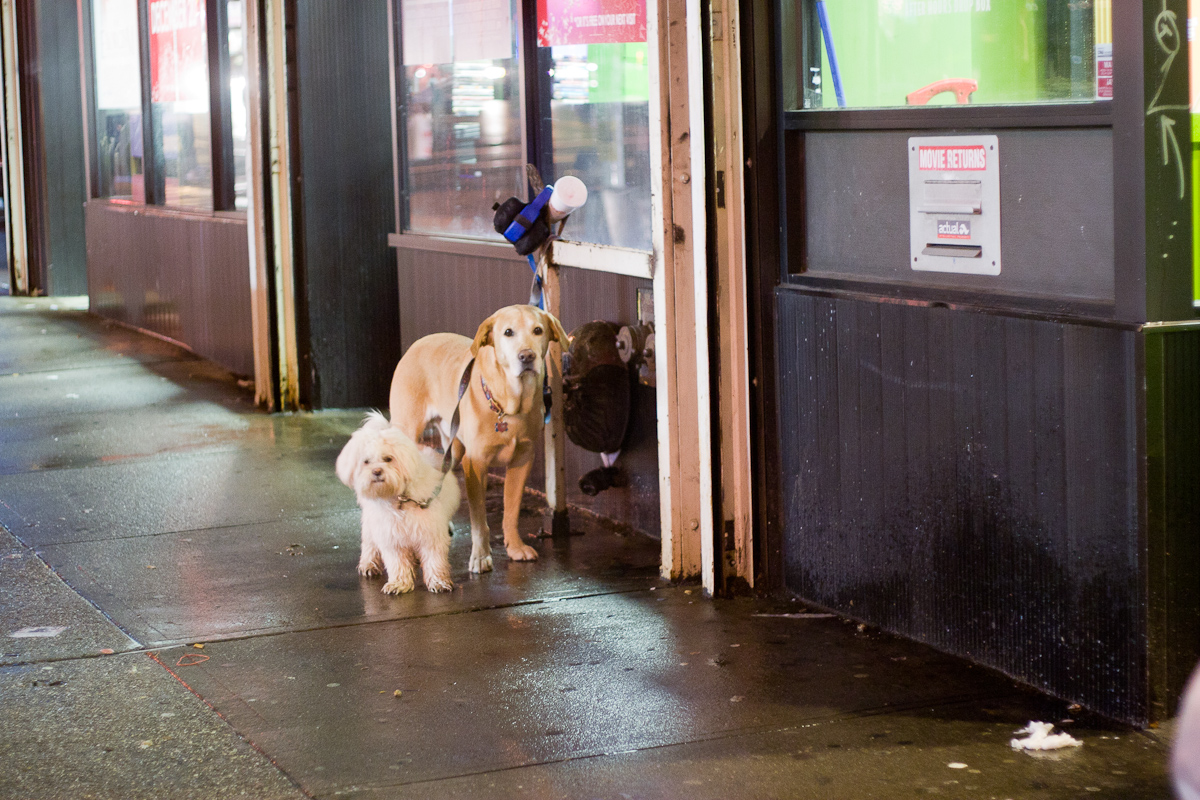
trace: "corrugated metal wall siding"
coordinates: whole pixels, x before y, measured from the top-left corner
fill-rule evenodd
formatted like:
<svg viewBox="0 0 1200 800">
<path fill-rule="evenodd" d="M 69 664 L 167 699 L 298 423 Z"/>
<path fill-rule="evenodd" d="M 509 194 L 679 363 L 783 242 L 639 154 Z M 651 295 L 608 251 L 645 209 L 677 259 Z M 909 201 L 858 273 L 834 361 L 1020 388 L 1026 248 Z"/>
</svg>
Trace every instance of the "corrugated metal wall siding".
<svg viewBox="0 0 1200 800">
<path fill-rule="evenodd" d="M 1147 434 L 1148 575 L 1150 608 L 1151 701 L 1156 718 L 1166 718 L 1177 713 L 1173 700 L 1179 698 L 1200 654 L 1200 458 L 1200 330 L 1167 330 L 1152 330 L 1146 334 Z"/>
<path fill-rule="evenodd" d="M 524 261 L 481 258 L 419 250 L 398 249 L 401 338 L 404 350 L 423 335 L 446 330 L 473 337 L 479 324 L 501 306 L 528 302 L 532 273 Z M 657 451 L 656 404 L 654 389 L 636 387 L 630 427 L 619 463 L 631 482 L 628 487 L 610 489 L 590 498 L 577 489 L 579 476 L 602 465 L 598 456 L 567 442 L 567 484 L 569 502 L 648 534 L 660 534 Z M 637 323 L 637 288 L 651 288 L 650 281 L 564 267 L 561 274 L 561 321 L 568 332 L 588 321 L 599 320 L 625 324 Z M 540 490 L 545 487 L 541 455 L 527 486 Z"/>
<path fill-rule="evenodd" d="M 1138 334 L 1120 330 L 969 313 L 921 306 L 816 297 L 782 289 L 778 292 L 780 405 L 784 475 L 786 585 L 810 600 L 999 669 L 1043 689 L 1125 720 L 1146 718 L 1146 619 L 1138 496 L 1136 363 Z"/>
<path fill-rule="evenodd" d="M 85 207 L 88 283 L 91 311 L 105 317 L 127 323 L 173 338 L 238 375 L 252 375 L 253 367 L 247 226 L 244 218 L 178 214 L 91 200 Z"/>
<path fill-rule="evenodd" d="M 37 38 L 36 66 L 42 116 L 37 125 L 37 134 L 42 139 L 43 161 L 38 167 L 44 170 L 46 255 L 49 293 L 57 295 L 79 295 L 87 293 L 83 204 L 87 200 L 84 158 L 84 133 L 80 81 L 80 47 L 76 4 L 39 0 L 36 4 Z"/>
</svg>

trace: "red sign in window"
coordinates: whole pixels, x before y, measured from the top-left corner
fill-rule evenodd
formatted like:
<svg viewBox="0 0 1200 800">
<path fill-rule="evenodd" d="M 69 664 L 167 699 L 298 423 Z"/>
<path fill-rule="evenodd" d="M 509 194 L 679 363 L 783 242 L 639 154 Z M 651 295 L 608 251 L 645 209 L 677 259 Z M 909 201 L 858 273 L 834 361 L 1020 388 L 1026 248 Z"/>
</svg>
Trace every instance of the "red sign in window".
<svg viewBox="0 0 1200 800">
<path fill-rule="evenodd" d="M 646 0 L 538 0 L 538 46 L 602 44 L 609 43 L 638 43 L 646 41 Z"/>
<path fill-rule="evenodd" d="M 181 102 L 188 103 L 208 103 L 207 30 L 205 0 L 152 0 L 149 4 L 151 95 L 152 102 L 159 103 Z"/>
</svg>

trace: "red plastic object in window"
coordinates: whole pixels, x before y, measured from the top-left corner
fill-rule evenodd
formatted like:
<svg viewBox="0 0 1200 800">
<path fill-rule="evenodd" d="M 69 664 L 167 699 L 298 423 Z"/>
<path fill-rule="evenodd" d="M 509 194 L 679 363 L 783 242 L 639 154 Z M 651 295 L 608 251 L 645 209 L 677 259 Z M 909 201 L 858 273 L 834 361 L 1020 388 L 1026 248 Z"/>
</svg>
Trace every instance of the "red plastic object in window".
<svg viewBox="0 0 1200 800">
<path fill-rule="evenodd" d="M 977 90 L 978 86 L 977 81 L 970 79 L 946 79 L 934 82 L 907 95 L 906 100 L 909 105 L 925 105 L 933 97 L 943 92 L 955 92 L 957 104 L 967 104 L 971 93 Z"/>
</svg>

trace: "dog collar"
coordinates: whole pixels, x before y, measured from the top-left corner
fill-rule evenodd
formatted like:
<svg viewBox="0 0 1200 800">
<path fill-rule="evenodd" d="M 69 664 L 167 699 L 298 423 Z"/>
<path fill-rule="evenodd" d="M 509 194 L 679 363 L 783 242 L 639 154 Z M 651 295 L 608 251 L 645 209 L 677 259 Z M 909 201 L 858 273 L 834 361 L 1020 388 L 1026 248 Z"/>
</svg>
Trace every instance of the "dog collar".
<svg viewBox="0 0 1200 800">
<path fill-rule="evenodd" d="M 441 485 L 439 484 L 438 489 L 431 497 L 424 501 L 417 501 L 416 499 L 402 496 L 396 497 L 396 505 L 398 510 L 402 508 L 405 503 L 411 503 L 423 510 L 427 509 L 437 497 L 440 492 Z"/>
<path fill-rule="evenodd" d="M 487 400 L 491 409 L 497 414 L 497 420 L 495 424 L 495 431 L 499 433 L 507 432 L 509 426 L 507 421 L 503 418 L 507 415 L 495 400 L 484 380 L 481 372 L 480 379 L 484 396 Z"/>
</svg>

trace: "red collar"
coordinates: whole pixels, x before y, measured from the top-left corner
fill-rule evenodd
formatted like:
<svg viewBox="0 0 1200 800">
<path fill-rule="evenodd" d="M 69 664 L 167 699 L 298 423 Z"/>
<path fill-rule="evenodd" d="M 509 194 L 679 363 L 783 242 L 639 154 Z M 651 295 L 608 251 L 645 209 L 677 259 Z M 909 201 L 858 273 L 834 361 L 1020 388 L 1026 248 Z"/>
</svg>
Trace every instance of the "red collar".
<svg viewBox="0 0 1200 800">
<path fill-rule="evenodd" d="M 485 382 L 481 370 L 480 379 L 483 393 L 488 402 L 490 407 L 497 415 L 497 420 L 495 424 L 495 431 L 499 433 L 507 432 L 508 428 L 508 422 L 503 419 L 506 415 L 504 411 L 495 400 Z"/>
</svg>

